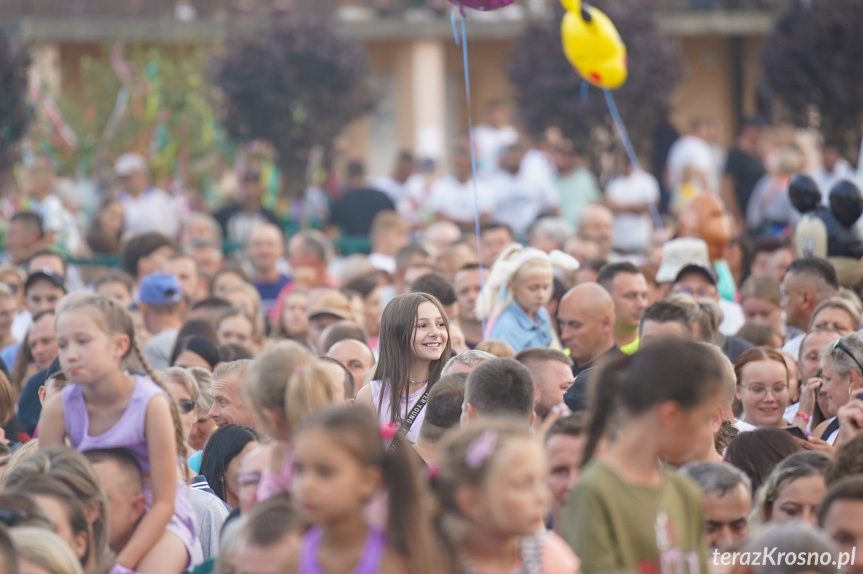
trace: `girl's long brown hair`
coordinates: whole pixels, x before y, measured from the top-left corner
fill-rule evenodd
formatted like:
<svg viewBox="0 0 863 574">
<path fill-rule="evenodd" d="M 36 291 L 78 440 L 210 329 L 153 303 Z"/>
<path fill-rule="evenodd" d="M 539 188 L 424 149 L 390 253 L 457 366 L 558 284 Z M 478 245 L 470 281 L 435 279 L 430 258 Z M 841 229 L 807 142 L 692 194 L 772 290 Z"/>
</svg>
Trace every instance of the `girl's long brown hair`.
<svg viewBox="0 0 863 574">
<path fill-rule="evenodd" d="M 438 298 L 426 293 L 413 293 L 396 296 L 385 308 L 382 315 L 379 343 L 380 357 L 373 379 L 382 381 L 382 390 L 377 407 L 379 413 L 382 408 L 384 395 L 383 389 L 389 389 L 391 400 L 390 420 L 393 422 L 406 420 L 409 410 L 406 402 L 403 412 L 399 412 L 401 398 L 409 395 L 410 370 L 414 355 L 413 348 L 418 308 L 424 302 L 429 302 L 435 305 L 443 319 L 447 333 L 449 334 L 449 321 Z M 451 346 L 449 336 L 440 358 L 430 364 L 428 386 L 429 391 L 440 377 L 441 372 L 451 354 Z"/>
</svg>

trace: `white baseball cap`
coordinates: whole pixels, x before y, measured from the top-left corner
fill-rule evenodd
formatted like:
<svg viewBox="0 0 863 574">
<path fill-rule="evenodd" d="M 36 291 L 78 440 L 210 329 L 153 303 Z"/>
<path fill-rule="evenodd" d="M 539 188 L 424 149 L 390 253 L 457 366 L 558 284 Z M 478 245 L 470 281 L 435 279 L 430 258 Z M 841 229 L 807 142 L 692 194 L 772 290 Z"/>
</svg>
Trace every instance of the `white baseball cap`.
<svg viewBox="0 0 863 574">
<path fill-rule="evenodd" d="M 656 274 L 656 282 L 661 284 L 674 281 L 680 271 L 685 267 L 692 264 L 703 266 L 710 266 L 709 252 L 706 242 L 698 238 L 678 238 L 668 241 L 663 245 L 661 265 Z"/>
<path fill-rule="evenodd" d="M 114 167 L 115 173 L 118 177 L 125 177 L 137 172 L 144 171 L 147 169 L 147 163 L 144 157 L 137 153 L 132 152 L 121 155 L 117 160 Z"/>
</svg>

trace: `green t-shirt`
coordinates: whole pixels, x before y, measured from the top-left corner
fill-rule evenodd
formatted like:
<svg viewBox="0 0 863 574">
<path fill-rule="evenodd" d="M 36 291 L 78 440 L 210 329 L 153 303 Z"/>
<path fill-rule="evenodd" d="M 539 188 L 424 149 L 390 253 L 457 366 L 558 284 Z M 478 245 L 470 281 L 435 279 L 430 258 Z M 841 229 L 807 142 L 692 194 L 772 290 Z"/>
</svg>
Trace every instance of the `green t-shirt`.
<svg viewBox="0 0 863 574">
<path fill-rule="evenodd" d="M 696 486 L 677 474 L 665 470 L 666 481 L 661 488 L 651 488 L 626 483 L 598 460 L 594 460 L 585 469 L 566 507 L 561 526 L 561 533 L 580 559 L 582 574 L 636 573 L 647 574 L 707 574 L 707 557 L 703 529 L 703 514 L 700 495 Z"/>
</svg>

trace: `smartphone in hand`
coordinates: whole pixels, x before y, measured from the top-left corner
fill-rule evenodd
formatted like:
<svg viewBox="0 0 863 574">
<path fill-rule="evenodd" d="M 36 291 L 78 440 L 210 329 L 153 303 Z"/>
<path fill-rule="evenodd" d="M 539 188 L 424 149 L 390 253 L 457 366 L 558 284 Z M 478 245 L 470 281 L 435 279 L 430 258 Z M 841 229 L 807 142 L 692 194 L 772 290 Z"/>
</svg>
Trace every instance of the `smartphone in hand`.
<svg viewBox="0 0 863 574">
<path fill-rule="evenodd" d="M 801 428 L 795 425 L 790 425 L 782 428 L 787 432 L 790 433 L 793 437 L 798 438 L 803 440 L 807 440 L 807 436 Z"/>
</svg>

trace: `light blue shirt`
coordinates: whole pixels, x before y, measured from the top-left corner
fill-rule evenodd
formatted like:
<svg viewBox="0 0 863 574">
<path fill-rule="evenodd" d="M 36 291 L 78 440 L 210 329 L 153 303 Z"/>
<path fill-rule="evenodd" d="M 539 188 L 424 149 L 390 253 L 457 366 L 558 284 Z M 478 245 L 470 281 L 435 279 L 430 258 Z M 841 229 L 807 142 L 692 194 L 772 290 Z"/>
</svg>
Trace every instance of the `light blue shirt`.
<svg viewBox="0 0 863 574">
<path fill-rule="evenodd" d="M 14 368 L 15 361 L 20 351 L 22 344 L 21 342 L 16 342 L 4 348 L 0 353 L 0 359 L 2 359 L 10 373 Z"/>
<path fill-rule="evenodd" d="M 550 347 L 554 341 L 550 317 L 545 307 L 538 311 L 535 322 L 529 318 L 527 314 L 514 300 L 503 309 L 492 330 L 491 338 L 508 343 L 513 349 L 516 354 L 527 348 L 537 347 L 544 348 Z"/>
<path fill-rule="evenodd" d="M 192 471 L 196 473 L 200 473 L 201 462 L 203 451 L 196 451 L 193 455 L 191 455 L 187 461 L 188 466 Z"/>
</svg>

